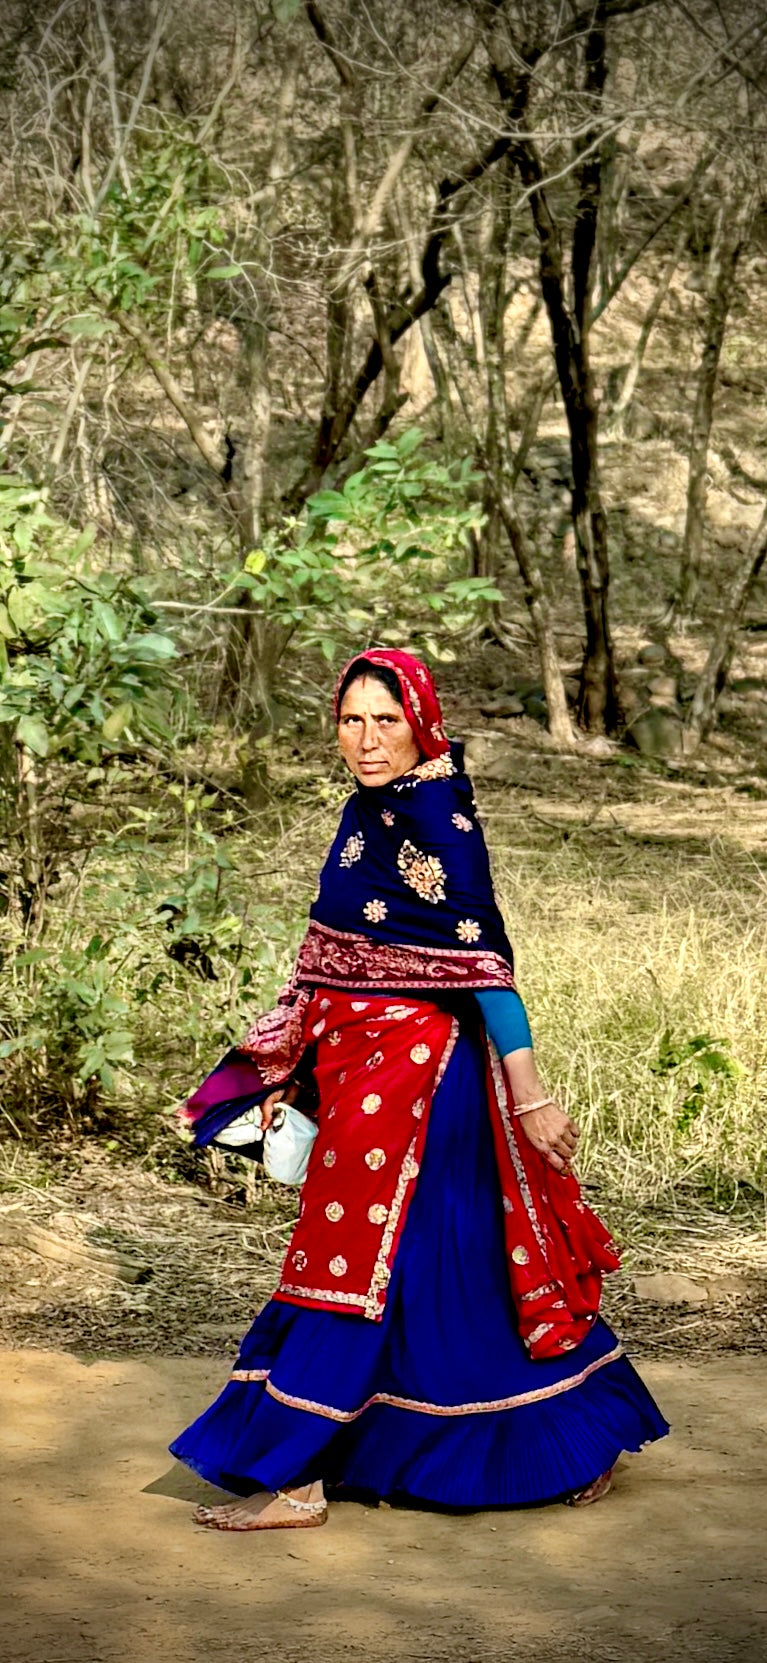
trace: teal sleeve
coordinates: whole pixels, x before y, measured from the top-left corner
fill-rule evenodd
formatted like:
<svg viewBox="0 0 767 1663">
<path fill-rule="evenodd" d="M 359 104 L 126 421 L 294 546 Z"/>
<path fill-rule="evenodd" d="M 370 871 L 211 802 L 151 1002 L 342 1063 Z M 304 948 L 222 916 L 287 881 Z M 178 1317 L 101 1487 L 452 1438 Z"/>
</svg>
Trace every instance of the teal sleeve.
<svg viewBox="0 0 767 1663">
<path fill-rule="evenodd" d="M 524 1005 L 518 993 L 507 989 L 492 989 L 475 992 L 475 997 L 480 1007 L 488 1034 L 501 1057 L 521 1048 L 532 1048 L 532 1036 Z"/>
</svg>

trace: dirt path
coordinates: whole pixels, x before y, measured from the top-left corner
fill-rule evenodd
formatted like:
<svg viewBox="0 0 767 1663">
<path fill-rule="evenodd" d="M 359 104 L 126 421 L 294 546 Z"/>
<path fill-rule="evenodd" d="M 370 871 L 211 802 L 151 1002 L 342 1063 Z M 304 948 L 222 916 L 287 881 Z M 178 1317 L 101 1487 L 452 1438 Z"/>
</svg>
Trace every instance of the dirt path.
<svg viewBox="0 0 767 1663">
<path fill-rule="evenodd" d="M 0 1626 L 1 1663 L 202 1663 L 203 1659 L 273 1663 L 413 1660 L 434 1663 L 648 1662 L 755 1663 L 767 1654 L 767 1458 L 764 1360 L 718 1359 L 707 1364 L 655 1362 L 644 1371 L 675 1426 L 674 1438 L 623 1464 L 616 1491 L 594 1510 L 547 1509 L 461 1517 L 338 1504 L 324 1530 L 262 1537 L 207 1535 L 190 1525 L 188 1501 L 210 1492 L 163 1456 L 166 1440 L 197 1411 L 221 1381 L 222 1369 L 208 1360 L 152 1358 L 85 1363 L 66 1353 L 0 1352 L 2 1582 L 7 1604 Z"/>
</svg>

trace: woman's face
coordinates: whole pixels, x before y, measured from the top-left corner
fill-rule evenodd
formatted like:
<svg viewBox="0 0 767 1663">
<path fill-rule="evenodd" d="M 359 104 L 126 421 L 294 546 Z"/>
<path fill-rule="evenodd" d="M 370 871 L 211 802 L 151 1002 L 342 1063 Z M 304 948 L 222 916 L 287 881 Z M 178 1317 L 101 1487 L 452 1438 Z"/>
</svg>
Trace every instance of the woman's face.
<svg viewBox="0 0 767 1663">
<path fill-rule="evenodd" d="M 377 678 L 364 676 L 355 680 L 345 693 L 339 713 L 338 730 L 339 745 L 345 761 L 357 780 L 369 786 L 385 785 L 413 768 L 419 761 L 419 749 L 402 708 Z"/>
</svg>

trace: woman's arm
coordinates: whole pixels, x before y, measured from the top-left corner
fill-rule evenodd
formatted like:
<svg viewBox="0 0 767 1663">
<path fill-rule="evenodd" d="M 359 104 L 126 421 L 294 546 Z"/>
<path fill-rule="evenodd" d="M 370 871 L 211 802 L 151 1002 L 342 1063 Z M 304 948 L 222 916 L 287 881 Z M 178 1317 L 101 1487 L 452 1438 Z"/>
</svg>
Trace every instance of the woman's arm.
<svg viewBox="0 0 767 1663">
<path fill-rule="evenodd" d="M 579 1131 L 568 1115 L 551 1100 L 540 1078 L 532 1049 L 532 1037 L 524 1005 L 519 995 L 513 990 L 494 989 L 477 992 L 475 996 L 480 1005 L 488 1034 L 502 1058 L 504 1071 L 515 1107 L 519 1111 L 525 1104 L 538 1103 L 543 1106 L 519 1113 L 520 1124 L 533 1145 L 558 1171 L 567 1171 L 575 1153 Z"/>
</svg>

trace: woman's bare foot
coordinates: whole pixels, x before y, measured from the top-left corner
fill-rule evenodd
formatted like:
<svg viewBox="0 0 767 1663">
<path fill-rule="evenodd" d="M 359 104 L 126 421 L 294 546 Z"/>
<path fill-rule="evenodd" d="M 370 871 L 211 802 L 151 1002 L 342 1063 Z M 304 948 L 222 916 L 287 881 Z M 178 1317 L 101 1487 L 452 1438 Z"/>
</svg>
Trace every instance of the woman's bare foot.
<svg viewBox="0 0 767 1663">
<path fill-rule="evenodd" d="M 250 1497 L 216 1507 L 198 1506 L 193 1513 L 194 1522 L 205 1528 L 234 1531 L 246 1531 L 281 1528 L 309 1528 L 324 1524 L 327 1519 L 327 1509 L 322 1482 L 318 1481 L 289 1491 L 260 1491 Z"/>
<path fill-rule="evenodd" d="M 613 1469 L 610 1468 L 587 1487 L 582 1490 L 574 1492 L 567 1499 L 568 1506 L 579 1507 L 589 1505 L 603 1498 L 609 1491 L 611 1487 Z"/>
</svg>

